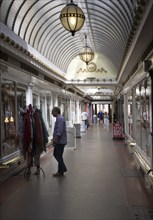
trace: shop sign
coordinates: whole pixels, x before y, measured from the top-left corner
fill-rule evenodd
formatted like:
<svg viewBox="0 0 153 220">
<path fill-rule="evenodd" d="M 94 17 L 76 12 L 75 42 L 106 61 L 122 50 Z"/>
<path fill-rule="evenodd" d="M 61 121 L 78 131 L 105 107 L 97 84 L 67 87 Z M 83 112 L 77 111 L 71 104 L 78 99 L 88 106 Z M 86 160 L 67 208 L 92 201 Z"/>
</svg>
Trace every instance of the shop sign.
<svg viewBox="0 0 153 220">
<path fill-rule="evenodd" d="M 113 139 L 123 139 L 123 133 L 122 124 L 120 123 L 113 123 Z"/>
</svg>

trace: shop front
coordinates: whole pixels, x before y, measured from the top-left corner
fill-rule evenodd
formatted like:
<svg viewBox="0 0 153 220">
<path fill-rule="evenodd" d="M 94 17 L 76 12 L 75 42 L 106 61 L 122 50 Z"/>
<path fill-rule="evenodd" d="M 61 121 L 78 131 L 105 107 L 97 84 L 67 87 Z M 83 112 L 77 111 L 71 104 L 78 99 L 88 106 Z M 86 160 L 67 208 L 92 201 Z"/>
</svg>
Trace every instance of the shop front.
<svg viewBox="0 0 153 220">
<path fill-rule="evenodd" d="M 152 128 L 152 83 L 150 75 L 141 69 L 135 76 L 133 79 L 133 86 L 131 82 L 127 85 L 128 91 L 124 95 L 124 105 L 125 103 L 124 109 L 125 109 L 124 113 L 125 133 L 127 140 L 127 144 L 130 151 L 134 156 L 136 160 L 137 164 L 145 173 L 147 179 L 151 180 L 151 185 L 153 182 L 153 176 L 152 172 L 153 168 L 153 157 Z M 139 74 L 139 79 L 138 77 Z"/>
<path fill-rule="evenodd" d="M 22 157 L 20 146 L 18 142 L 19 120 L 21 112 L 26 112 L 30 104 L 33 109 L 40 109 L 44 121 L 49 135 L 48 140 L 49 142 L 52 137 L 52 134 L 55 120 L 56 119 L 52 117 L 51 112 L 53 106 L 58 106 L 61 108 L 61 112 L 65 117 L 66 121 L 72 124 L 77 120 L 79 112 L 78 113 L 76 109 L 79 102 L 79 98 L 71 96 L 70 93 L 65 94 L 61 88 L 61 90 L 56 86 L 52 86 L 46 82 L 35 77 L 30 74 L 20 70 L 18 70 L 7 65 L 7 71 L 1 71 L 0 103 L 1 108 L 0 109 L 1 127 L 0 132 L 1 132 L 0 139 L 1 143 L 0 152 L 0 165 L 7 165 L 15 161 L 20 161 Z"/>
<path fill-rule="evenodd" d="M 1 144 L 1 160 L 5 162 L 7 160 L 11 158 L 11 155 L 17 155 L 19 150 L 17 145 L 16 142 L 16 136 L 18 128 L 18 113 L 20 106 L 25 106 L 26 104 L 26 89 L 25 85 L 16 83 L 15 81 L 7 79 L 3 77 L 1 79 Z"/>
<path fill-rule="evenodd" d="M 0 113 L 1 125 L 0 134 L 1 132 L 0 139 L 0 164 L 3 166 L 22 160 L 21 150 L 18 138 L 19 134 L 20 124 L 20 120 L 19 120 L 21 112 L 26 112 L 29 105 L 30 105 L 35 109 L 40 109 L 44 121 L 48 132 L 51 137 L 52 133 L 52 129 L 53 123 L 51 113 L 51 109 L 53 105 L 52 100 L 52 91 L 46 86 L 45 82 L 36 82 L 39 80 L 34 77 L 26 73 L 13 68 L 6 64 L 7 71 L 1 71 L 0 76 L 1 83 L 0 92 Z M 43 88 L 45 84 L 45 89 Z"/>
</svg>

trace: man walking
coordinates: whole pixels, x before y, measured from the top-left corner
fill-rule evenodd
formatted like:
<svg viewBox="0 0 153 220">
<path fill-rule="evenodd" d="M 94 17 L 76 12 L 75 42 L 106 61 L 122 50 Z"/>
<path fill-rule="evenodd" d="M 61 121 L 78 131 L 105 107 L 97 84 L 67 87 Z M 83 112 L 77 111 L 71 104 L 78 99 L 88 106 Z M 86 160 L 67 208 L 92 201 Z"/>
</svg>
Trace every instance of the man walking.
<svg viewBox="0 0 153 220">
<path fill-rule="evenodd" d="M 88 118 L 88 114 L 84 108 L 84 110 L 81 115 L 82 119 L 83 122 L 84 120 L 86 127 L 87 125 L 87 130 L 89 126 Z"/>
<path fill-rule="evenodd" d="M 53 117 L 56 117 L 56 120 L 53 133 L 53 142 L 54 150 L 53 154 L 58 163 L 58 171 L 52 175 L 55 177 L 63 176 L 67 169 L 64 162 L 63 158 L 64 148 L 67 143 L 67 135 L 65 119 L 61 114 L 61 112 L 59 108 L 57 107 L 53 107 L 52 112 Z"/>
</svg>

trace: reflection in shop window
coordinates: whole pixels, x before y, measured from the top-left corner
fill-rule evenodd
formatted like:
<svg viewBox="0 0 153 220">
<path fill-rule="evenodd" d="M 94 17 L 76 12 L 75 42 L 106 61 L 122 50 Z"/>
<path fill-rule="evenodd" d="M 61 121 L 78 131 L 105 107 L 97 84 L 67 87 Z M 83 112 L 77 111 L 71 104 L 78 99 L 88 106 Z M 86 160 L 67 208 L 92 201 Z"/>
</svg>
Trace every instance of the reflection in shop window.
<svg viewBox="0 0 153 220">
<path fill-rule="evenodd" d="M 24 109 L 25 107 L 26 109 L 26 86 L 21 84 L 17 84 L 17 106 L 18 110 L 17 108 L 18 112 L 19 112 L 20 107 Z"/>
<path fill-rule="evenodd" d="M 33 93 L 33 106 L 39 109 L 40 107 L 40 102 L 38 94 Z"/>
<path fill-rule="evenodd" d="M 1 87 L 2 91 L 1 97 L 2 103 L 2 141 L 2 153 L 4 156 L 14 151 L 13 143 L 15 138 L 16 133 L 15 122 L 15 86 L 14 82 L 6 79 L 2 79 L 2 83 Z"/>
<path fill-rule="evenodd" d="M 136 115 L 135 113 L 136 117 L 136 132 L 135 136 L 136 142 L 139 147 L 141 147 L 142 143 L 141 127 L 141 85 L 138 85 L 136 88 L 136 92 L 135 96 L 136 95 L 135 99 L 136 105 L 135 109 L 136 111 Z"/>
<path fill-rule="evenodd" d="M 136 114 L 137 118 L 136 123 L 136 130 L 137 128 L 136 135 L 136 141 L 137 145 L 141 148 L 145 155 L 149 158 L 151 158 L 151 145 L 152 147 L 150 132 L 151 117 L 150 119 L 151 111 L 151 105 L 150 107 L 151 101 L 151 82 L 150 78 L 147 78 L 136 87 Z"/>
<path fill-rule="evenodd" d="M 17 85 L 16 87 L 16 85 L 13 81 L 5 79 L 2 79 L 1 89 L 2 89 L 1 97 L 2 105 L 2 137 L 1 135 L 2 143 L 2 157 L 6 156 L 18 150 L 18 147 L 15 142 L 18 121 L 18 114 L 19 109 L 21 106 L 25 106 L 25 89 L 21 87 L 23 86 Z M 15 104 L 16 102 L 17 106 Z"/>
<path fill-rule="evenodd" d="M 129 92 L 128 95 L 128 131 L 131 136 L 132 136 L 133 132 L 133 126 L 132 111 L 132 92 Z"/>
<path fill-rule="evenodd" d="M 47 120 L 49 128 L 51 128 L 52 124 L 51 111 L 51 96 L 47 96 Z"/>
<path fill-rule="evenodd" d="M 46 123 L 46 115 L 45 106 L 46 108 L 45 103 L 45 96 L 42 92 L 42 94 L 40 94 L 40 109 L 42 113 L 42 115 Z"/>
</svg>

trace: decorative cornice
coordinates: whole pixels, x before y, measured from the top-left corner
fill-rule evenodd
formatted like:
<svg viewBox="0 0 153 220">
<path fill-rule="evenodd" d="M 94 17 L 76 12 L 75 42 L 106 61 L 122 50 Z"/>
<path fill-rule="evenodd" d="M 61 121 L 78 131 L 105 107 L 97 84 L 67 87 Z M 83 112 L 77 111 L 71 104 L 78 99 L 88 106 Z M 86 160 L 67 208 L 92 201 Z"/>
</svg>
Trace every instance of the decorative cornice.
<svg viewBox="0 0 153 220">
<path fill-rule="evenodd" d="M 80 73 L 85 73 L 92 72 L 90 71 L 86 68 L 82 69 L 84 68 L 79 68 L 81 69 L 77 70 L 77 74 Z M 107 69 L 106 71 L 103 67 L 101 68 L 98 69 L 98 68 L 95 70 L 93 71 L 96 73 L 100 73 L 98 72 L 103 73 L 107 73 Z"/>
<path fill-rule="evenodd" d="M 43 67 L 40 67 L 40 69 L 45 68 L 44 71 L 43 69 L 44 73 L 46 70 L 45 69 L 46 69 L 51 72 L 52 73 L 57 74 L 54 77 L 57 75 L 57 77 L 60 77 L 60 80 L 65 80 L 65 77 L 60 74 L 56 71 L 55 71 L 46 63 L 42 61 L 41 56 L 40 58 L 36 56 L 25 48 L 23 47 L 13 40 L 8 36 L 5 35 L 5 34 L 1 32 L 0 35 L 0 39 L 4 41 L 10 46 L 11 46 L 15 48 L 23 54 L 30 58 L 38 63 L 39 66 L 40 65 Z M 38 65 L 38 69 L 39 67 Z"/>
</svg>

